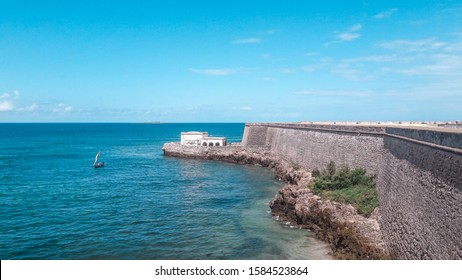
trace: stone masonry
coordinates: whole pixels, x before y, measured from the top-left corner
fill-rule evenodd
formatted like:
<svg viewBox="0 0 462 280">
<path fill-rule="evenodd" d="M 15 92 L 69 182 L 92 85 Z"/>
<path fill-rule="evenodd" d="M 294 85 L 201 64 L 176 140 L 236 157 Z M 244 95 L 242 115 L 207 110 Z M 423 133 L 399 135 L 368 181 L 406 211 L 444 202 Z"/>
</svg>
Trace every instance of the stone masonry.
<svg viewBox="0 0 462 280">
<path fill-rule="evenodd" d="M 257 123 L 246 125 L 242 144 L 249 147 L 263 146 L 268 149 L 270 154 L 307 170 L 323 169 L 331 159 L 338 165 L 347 164 L 352 167 L 366 168 L 369 173 L 376 174 L 380 205 L 381 217 L 379 221 L 385 244 L 393 259 L 462 259 L 462 132 L 421 127 L 405 127 L 323 124 L 286 124 L 282 123 L 270 124 Z"/>
</svg>

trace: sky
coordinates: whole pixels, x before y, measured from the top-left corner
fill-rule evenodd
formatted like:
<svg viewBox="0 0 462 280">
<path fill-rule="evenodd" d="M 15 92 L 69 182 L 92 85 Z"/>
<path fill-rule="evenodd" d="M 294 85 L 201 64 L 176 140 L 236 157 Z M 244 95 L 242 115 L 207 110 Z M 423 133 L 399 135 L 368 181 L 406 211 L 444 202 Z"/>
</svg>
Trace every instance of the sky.
<svg viewBox="0 0 462 280">
<path fill-rule="evenodd" d="M 462 1 L 393 0 L 383 1 L 249 1 L 85 1 L 0 1 L 0 122 L 271 122 L 306 121 L 453 121 L 462 119 Z"/>
</svg>

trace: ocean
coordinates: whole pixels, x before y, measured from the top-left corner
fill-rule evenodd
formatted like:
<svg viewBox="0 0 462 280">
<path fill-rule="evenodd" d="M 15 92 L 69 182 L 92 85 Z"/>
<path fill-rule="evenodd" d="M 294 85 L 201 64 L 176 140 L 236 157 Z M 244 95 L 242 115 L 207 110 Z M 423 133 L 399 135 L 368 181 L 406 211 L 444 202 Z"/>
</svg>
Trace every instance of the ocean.
<svg viewBox="0 0 462 280">
<path fill-rule="evenodd" d="M 181 131 L 208 131 L 211 135 L 228 137 L 228 142 L 240 142 L 245 125 L 241 123 L 156 124 L 102 123 L 11 124 L 1 123 L 0 128 L 0 259 L 136 259 L 258 259 L 330 259 L 328 246 L 315 238 L 312 232 L 288 227 L 272 218 L 268 204 L 282 185 L 267 168 L 210 161 L 164 157 L 161 148 L 165 142 L 179 141 Z M 101 159 L 106 167 L 94 169 L 92 165 L 97 151 L 101 151 Z"/>
</svg>

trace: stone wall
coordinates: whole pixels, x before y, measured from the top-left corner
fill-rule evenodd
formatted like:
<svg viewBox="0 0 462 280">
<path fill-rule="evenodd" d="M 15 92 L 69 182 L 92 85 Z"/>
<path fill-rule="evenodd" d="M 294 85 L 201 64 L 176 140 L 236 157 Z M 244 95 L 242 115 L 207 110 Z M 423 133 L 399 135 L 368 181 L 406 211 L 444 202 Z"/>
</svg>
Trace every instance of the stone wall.
<svg viewBox="0 0 462 280">
<path fill-rule="evenodd" d="M 381 213 L 382 214 L 380 223 L 384 238 L 390 252 L 399 258 L 406 259 L 462 259 L 462 156 L 430 147 L 386 136 L 384 140 L 384 146 L 387 152 L 384 154 L 378 179 L 378 185 Z"/>
<path fill-rule="evenodd" d="M 331 160 L 339 164 L 347 164 L 351 167 L 359 167 L 366 168 L 369 172 L 377 174 L 379 170 L 383 148 L 383 143 L 382 138 L 369 135 L 358 135 L 358 133 L 350 134 L 339 132 L 334 132 L 310 130 L 290 129 L 275 127 L 269 127 L 267 134 L 267 143 L 271 148 L 272 154 L 276 155 L 305 169 L 310 170 L 317 168 L 324 168 Z"/>
<path fill-rule="evenodd" d="M 243 146 L 251 146 L 260 145 L 269 147 L 271 154 L 308 170 L 324 168 L 330 160 L 340 164 L 366 168 L 368 172 L 376 174 L 381 211 L 381 229 L 387 247 L 394 258 L 401 259 L 462 259 L 462 153 L 461 148 L 462 134 L 443 131 L 430 131 L 422 129 L 401 128 L 378 126 L 295 124 L 282 124 L 247 124 L 243 138 Z"/>
<path fill-rule="evenodd" d="M 266 136 L 268 127 L 263 125 L 252 125 L 250 126 L 246 126 L 243 137 L 242 141 L 242 145 L 247 146 L 260 146 L 265 145 Z"/>
<path fill-rule="evenodd" d="M 456 133 L 455 132 L 437 131 L 421 129 L 408 129 L 392 127 L 388 127 L 385 131 L 388 134 L 401 136 L 425 142 L 440 145 L 447 147 L 451 147 L 455 148 L 462 149 L 462 132 Z"/>
</svg>

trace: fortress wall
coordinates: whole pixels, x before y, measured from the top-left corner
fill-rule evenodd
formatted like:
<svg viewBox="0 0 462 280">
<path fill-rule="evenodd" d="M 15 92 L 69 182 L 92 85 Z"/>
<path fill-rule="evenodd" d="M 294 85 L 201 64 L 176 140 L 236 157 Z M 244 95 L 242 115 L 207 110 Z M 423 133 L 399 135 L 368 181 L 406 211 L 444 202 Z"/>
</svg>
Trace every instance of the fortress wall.
<svg viewBox="0 0 462 280">
<path fill-rule="evenodd" d="M 351 167 L 359 167 L 367 169 L 369 173 L 377 174 L 379 170 L 379 165 L 383 151 L 383 141 L 381 137 L 370 135 L 362 135 L 358 132 L 352 133 L 296 129 L 290 129 L 278 127 L 269 127 L 267 133 L 266 145 L 271 146 L 271 153 L 310 171 L 316 168 L 321 169 L 325 168 L 330 161 L 334 161 L 338 165 L 347 164 Z"/>
<path fill-rule="evenodd" d="M 380 224 L 384 239 L 390 252 L 399 259 L 462 259 L 462 194 L 461 190 L 462 178 L 462 156 L 398 139 L 387 137 L 384 142 L 387 153 L 384 154 L 377 182 L 380 202 L 381 216 Z"/>
<path fill-rule="evenodd" d="M 389 127 L 384 131 L 389 134 L 397 135 L 417 140 L 440 145 L 448 147 L 459 148 L 457 149 L 462 149 L 462 132 L 458 133 L 441 131 L 436 131 L 421 129 L 410 129 L 391 127 Z"/>
<path fill-rule="evenodd" d="M 267 126 L 259 125 L 254 125 L 248 126 L 246 125 L 242 141 L 242 145 L 245 146 L 261 146 L 265 145 L 266 136 L 268 127 Z"/>
<path fill-rule="evenodd" d="M 244 135 L 247 140 L 243 141 L 244 145 L 263 145 L 269 148 L 272 154 L 308 170 L 324 168 L 331 159 L 338 165 L 347 164 L 351 167 L 362 167 L 367 169 L 369 173 L 377 174 L 377 182 L 381 212 L 380 224 L 384 240 L 394 258 L 403 259 L 462 259 L 462 152 L 457 149 L 462 138 L 462 134 L 436 131 L 427 131 L 420 129 L 411 129 L 376 127 L 285 124 L 247 124 Z"/>
</svg>

